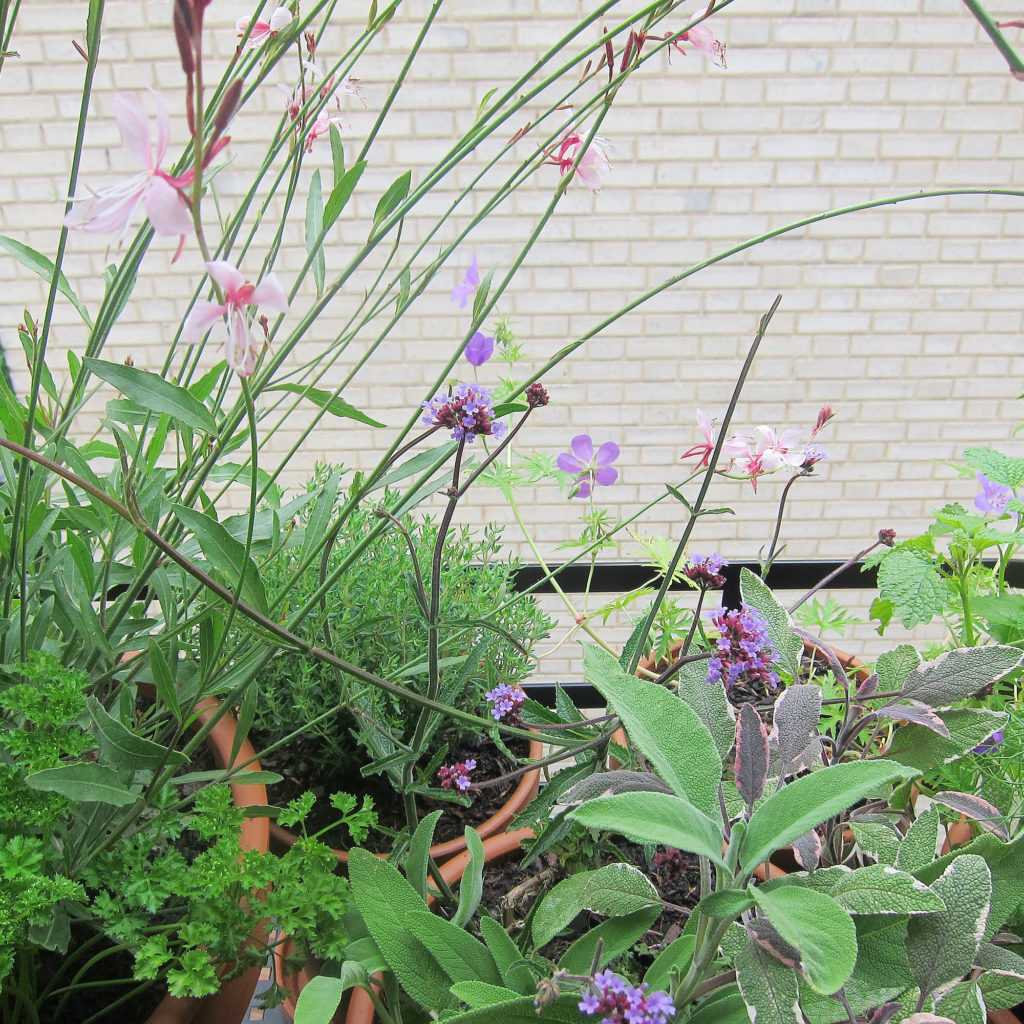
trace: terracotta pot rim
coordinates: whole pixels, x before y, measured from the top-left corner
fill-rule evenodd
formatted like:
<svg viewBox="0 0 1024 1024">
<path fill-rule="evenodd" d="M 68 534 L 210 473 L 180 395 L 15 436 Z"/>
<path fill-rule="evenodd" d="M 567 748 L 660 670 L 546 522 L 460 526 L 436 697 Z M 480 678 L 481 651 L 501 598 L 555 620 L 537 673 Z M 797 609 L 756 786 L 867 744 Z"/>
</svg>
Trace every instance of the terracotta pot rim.
<svg viewBox="0 0 1024 1024">
<path fill-rule="evenodd" d="M 294 974 L 287 971 L 285 962 L 292 948 L 291 940 L 286 936 L 282 936 L 274 946 L 273 956 L 276 982 L 287 994 L 281 1005 L 289 1019 L 294 1019 L 296 1002 L 301 991 L 315 974 L 307 965 Z M 512 831 L 506 831 L 483 839 L 485 863 L 489 863 L 517 850 L 529 839 L 535 836 L 531 829 L 525 828 Z M 372 1024 L 374 1017 L 374 1006 L 365 991 L 355 989 L 346 1012 L 345 1024 Z M 440 866 L 441 875 L 447 883 L 453 884 L 461 878 L 469 862 L 469 851 L 464 851 Z M 433 898 L 428 898 L 428 905 L 434 903 Z"/>
<path fill-rule="evenodd" d="M 504 833 L 508 825 L 534 798 L 538 792 L 540 780 L 540 768 L 525 772 L 508 798 L 495 813 L 473 828 L 482 839 Z M 430 855 L 436 861 L 443 861 L 466 850 L 465 837 L 457 837 L 450 840 L 436 844 L 430 848 Z M 292 832 L 274 822 L 269 822 L 270 834 L 275 841 L 287 846 L 293 846 L 298 837 Z M 543 742 L 531 739 L 527 755 L 530 760 L 539 760 L 543 755 Z M 331 848 L 334 854 L 342 864 L 347 863 L 348 856 L 347 851 Z"/>
<path fill-rule="evenodd" d="M 182 998 L 166 995 L 147 1020 L 147 1024 L 187 1024 L 204 1021 L 214 1024 L 231 1024 L 232 1009 L 244 1002 L 247 1009 L 253 995 L 260 971 L 256 966 L 228 982 L 220 991 L 204 999 Z M 230 758 L 237 734 L 237 719 L 229 710 L 216 723 L 205 741 L 218 764 L 224 769 L 235 763 L 245 763 L 255 756 L 255 749 L 247 738 L 240 743 L 234 761 Z M 269 820 L 264 818 L 247 818 L 242 824 L 240 842 L 243 851 L 267 852 L 269 848 Z M 239 807 L 268 804 L 266 785 L 252 783 L 231 783 L 233 802 Z M 197 704 L 196 712 L 199 722 L 205 724 L 222 705 L 216 697 L 206 697 Z M 261 771 L 259 761 L 253 761 L 246 770 Z"/>
</svg>

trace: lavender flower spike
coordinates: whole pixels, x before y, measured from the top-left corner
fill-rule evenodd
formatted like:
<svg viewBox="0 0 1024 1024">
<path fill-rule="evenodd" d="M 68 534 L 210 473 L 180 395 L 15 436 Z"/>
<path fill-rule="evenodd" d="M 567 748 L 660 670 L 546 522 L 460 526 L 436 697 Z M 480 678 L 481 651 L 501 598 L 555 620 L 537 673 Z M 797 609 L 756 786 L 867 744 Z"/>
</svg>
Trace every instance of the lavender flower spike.
<svg viewBox="0 0 1024 1024">
<path fill-rule="evenodd" d="M 712 683 L 721 681 L 728 690 L 738 682 L 760 682 L 772 690 L 779 684 L 779 678 L 772 666 L 777 656 L 768 636 L 766 623 L 760 613 L 747 605 L 739 610 L 718 610 L 710 619 L 720 634 L 713 657 L 709 660 L 707 682 Z"/>
</svg>

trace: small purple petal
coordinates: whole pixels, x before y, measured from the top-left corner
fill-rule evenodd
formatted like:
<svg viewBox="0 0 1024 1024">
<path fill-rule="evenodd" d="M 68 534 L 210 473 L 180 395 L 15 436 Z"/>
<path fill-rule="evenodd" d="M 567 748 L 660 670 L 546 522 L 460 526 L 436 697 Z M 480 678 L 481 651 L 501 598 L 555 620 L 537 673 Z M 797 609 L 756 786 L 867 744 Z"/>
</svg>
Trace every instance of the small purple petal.
<svg viewBox="0 0 1024 1024">
<path fill-rule="evenodd" d="M 471 365 L 478 367 L 487 362 L 493 354 L 495 345 L 495 339 L 477 331 L 466 346 L 465 357 Z"/>
<path fill-rule="evenodd" d="M 616 482 L 618 475 L 618 471 L 614 468 L 610 466 L 599 466 L 596 470 L 594 474 L 597 484 L 604 486 L 610 486 Z"/>
<path fill-rule="evenodd" d="M 571 450 L 576 457 L 584 464 L 589 464 L 594 456 L 594 449 L 592 440 L 590 435 L 582 434 L 572 438 L 570 445 Z"/>
<path fill-rule="evenodd" d="M 480 283 L 479 267 L 475 253 L 467 270 L 465 277 L 465 283 L 470 285 L 475 289 Z"/>
<path fill-rule="evenodd" d="M 566 452 L 562 452 L 557 458 L 556 463 L 559 469 L 574 476 L 584 471 L 585 465 L 574 456 Z"/>
<path fill-rule="evenodd" d="M 591 485 L 589 480 L 582 480 L 579 484 L 575 492 L 574 497 L 584 499 L 589 497 L 591 493 Z"/>
<path fill-rule="evenodd" d="M 618 445 L 613 442 L 609 441 L 602 444 L 598 450 L 595 459 L 595 464 L 600 467 L 609 465 L 619 457 L 620 451 Z M 599 479 L 599 482 L 604 482 Z"/>
</svg>

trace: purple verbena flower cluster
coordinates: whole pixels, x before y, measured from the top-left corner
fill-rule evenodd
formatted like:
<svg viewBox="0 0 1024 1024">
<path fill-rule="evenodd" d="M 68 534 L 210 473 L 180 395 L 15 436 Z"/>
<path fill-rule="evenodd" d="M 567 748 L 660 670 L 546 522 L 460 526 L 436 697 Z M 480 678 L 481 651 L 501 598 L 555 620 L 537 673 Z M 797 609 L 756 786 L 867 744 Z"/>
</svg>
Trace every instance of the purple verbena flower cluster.
<svg viewBox="0 0 1024 1024">
<path fill-rule="evenodd" d="M 499 437 L 506 432 L 506 425 L 494 417 L 493 400 L 488 389 L 473 384 L 458 384 L 451 394 L 440 393 L 428 402 L 423 403 L 424 414 L 422 421 L 424 425 L 450 428 L 452 439 L 472 443 L 479 435 Z"/>
<path fill-rule="evenodd" d="M 721 570 L 728 565 L 721 556 L 716 554 L 705 555 L 694 554 L 683 572 L 686 577 L 700 586 L 707 589 L 718 589 L 725 585 L 726 580 Z"/>
<path fill-rule="evenodd" d="M 780 680 L 772 665 L 777 655 L 768 637 L 766 624 L 761 614 L 751 607 L 745 606 L 739 610 L 722 609 L 712 614 L 711 621 L 720 634 L 713 657 L 709 661 L 707 679 L 709 683 L 721 681 L 728 689 L 742 679 L 749 683 L 760 682 L 769 688 L 775 688 Z"/>
<path fill-rule="evenodd" d="M 526 699 L 526 693 L 521 687 L 509 684 L 500 684 L 484 694 L 485 699 L 491 706 L 490 711 L 492 716 L 497 722 L 507 718 L 512 719 L 517 719 L 519 710 Z"/>
<path fill-rule="evenodd" d="M 441 766 L 437 772 L 441 787 L 445 789 L 455 789 L 461 792 L 467 792 L 471 783 L 470 773 L 476 768 L 476 759 L 468 759 L 463 761 Z"/>
<path fill-rule="evenodd" d="M 675 1014 L 675 1006 L 667 993 L 660 991 L 647 991 L 647 985 L 633 986 L 620 976 L 608 970 L 595 974 L 590 986 L 578 1005 L 580 1011 L 589 1016 L 601 1016 L 601 1024 L 667 1024 Z"/>
</svg>

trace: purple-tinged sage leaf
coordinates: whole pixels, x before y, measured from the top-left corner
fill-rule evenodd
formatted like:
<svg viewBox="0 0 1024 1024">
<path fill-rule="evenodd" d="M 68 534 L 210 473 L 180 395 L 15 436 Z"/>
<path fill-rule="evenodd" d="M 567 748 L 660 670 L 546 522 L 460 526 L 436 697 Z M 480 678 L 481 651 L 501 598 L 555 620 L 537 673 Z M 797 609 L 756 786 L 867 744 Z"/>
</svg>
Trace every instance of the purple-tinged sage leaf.
<svg viewBox="0 0 1024 1024">
<path fill-rule="evenodd" d="M 879 690 L 879 677 L 877 673 L 872 673 L 859 685 L 856 694 L 857 698 L 861 700 L 869 699 Z"/>
<path fill-rule="evenodd" d="M 874 1011 L 868 1019 L 868 1024 L 888 1024 L 902 1009 L 901 1004 L 897 1001 L 891 1001 L 883 1004 Z"/>
<path fill-rule="evenodd" d="M 822 847 L 821 838 L 816 830 L 812 830 L 793 842 L 794 858 L 802 869 L 809 871 L 815 870 L 819 866 Z"/>
<path fill-rule="evenodd" d="M 821 751 L 818 730 L 822 697 L 820 687 L 808 684 L 798 684 L 785 689 L 775 704 L 773 728 L 769 738 L 773 749 L 774 761 L 772 774 L 786 777 L 821 761 Z"/>
<path fill-rule="evenodd" d="M 946 739 L 950 738 L 949 728 L 939 715 L 926 704 L 915 700 L 909 700 L 899 704 L 889 705 L 874 712 L 878 717 L 907 722 L 925 727 Z"/>
<path fill-rule="evenodd" d="M 995 835 L 1007 843 L 1010 837 L 1002 815 L 998 808 L 980 797 L 970 794 L 948 791 L 944 791 L 934 795 L 933 801 L 956 811 L 977 822 L 979 826 Z"/>
<path fill-rule="evenodd" d="M 908 674 L 902 686 L 902 696 L 937 708 L 971 696 L 1002 678 L 1019 665 L 1024 654 L 1017 648 L 998 645 L 955 649 L 917 667 Z"/>
<path fill-rule="evenodd" d="M 737 788 L 749 811 L 763 794 L 768 773 L 769 759 L 768 732 L 757 712 L 751 704 L 743 704 L 740 710 L 736 726 L 734 773 Z"/>
<path fill-rule="evenodd" d="M 783 939 L 776 929 L 766 918 L 757 917 L 749 921 L 746 927 L 747 935 L 759 948 L 779 962 L 790 968 L 798 968 L 801 962 L 799 950 Z"/>
</svg>

